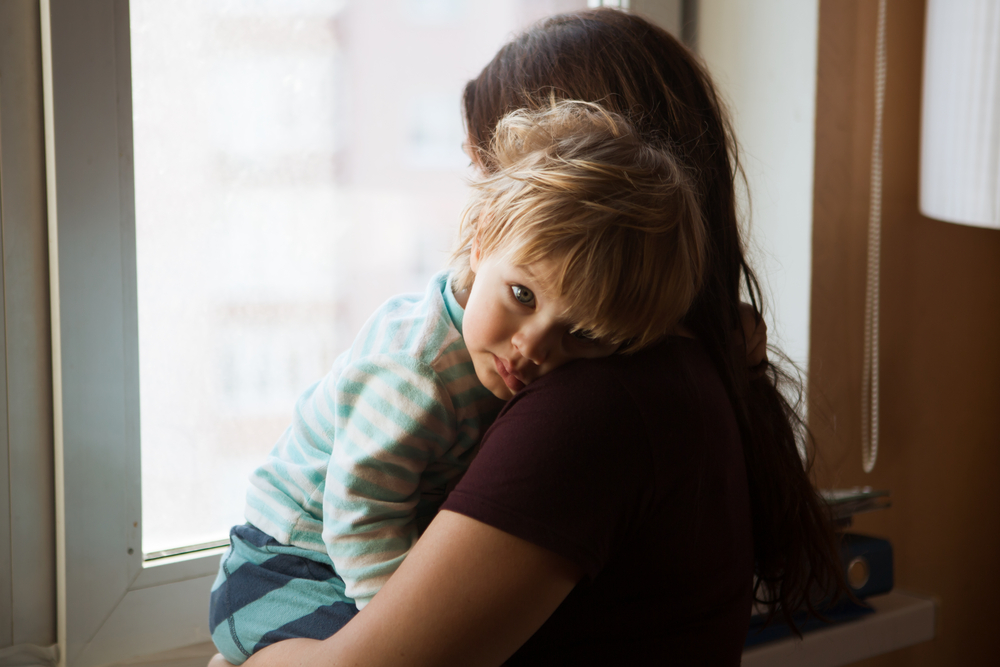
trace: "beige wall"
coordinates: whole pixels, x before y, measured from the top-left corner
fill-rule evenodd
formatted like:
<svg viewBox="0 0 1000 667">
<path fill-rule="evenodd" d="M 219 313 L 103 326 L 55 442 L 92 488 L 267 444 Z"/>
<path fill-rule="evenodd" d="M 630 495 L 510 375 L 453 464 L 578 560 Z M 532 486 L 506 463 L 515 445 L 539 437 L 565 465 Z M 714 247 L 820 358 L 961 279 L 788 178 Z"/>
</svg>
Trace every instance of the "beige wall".
<svg viewBox="0 0 1000 667">
<path fill-rule="evenodd" d="M 642 15 L 659 25 L 677 37 L 683 37 L 683 0 L 631 0 L 630 7 L 631 11 Z"/>
<path fill-rule="evenodd" d="M 881 305 L 881 451 L 874 473 L 861 472 L 860 429 L 860 391 L 870 147 L 873 124 L 873 76 L 877 3 L 873 0 L 824 0 L 820 3 L 810 373 L 811 423 L 823 454 L 817 472 L 822 484 L 844 486 L 867 484 L 892 490 L 894 508 L 857 519 L 856 530 L 888 537 L 895 547 L 897 588 L 935 596 L 940 600 L 938 634 L 934 641 L 863 663 L 867 665 L 996 665 L 995 629 L 1000 623 L 1000 295 L 1000 231 L 954 225 L 925 218 L 918 213 L 919 120 L 924 12 L 924 0 L 890 0 L 888 4 L 888 66 L 885 113 L 885 172 Z"/>
<path fill-rule="evenodd" d="M 765 290 L 766 316 L 770 339 L 803 368 L 808 362 L 812 215 L 816 85 L 817 26 L 819 0 L 699 0 L 697 13 L 697 47 L 729 108 L 740 149 L 740 162 L 746 174 L 751 198 L 740 203 L 749 226 L 749 257 Z"/>
</svg>

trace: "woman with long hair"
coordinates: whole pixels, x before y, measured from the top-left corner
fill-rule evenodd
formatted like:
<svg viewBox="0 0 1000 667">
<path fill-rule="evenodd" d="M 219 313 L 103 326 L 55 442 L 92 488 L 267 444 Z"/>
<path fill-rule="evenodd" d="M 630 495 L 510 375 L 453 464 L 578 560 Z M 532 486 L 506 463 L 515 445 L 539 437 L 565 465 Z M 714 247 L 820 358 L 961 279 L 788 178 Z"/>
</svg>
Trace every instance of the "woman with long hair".
<svg viewBox="0 0 1000 667">
<path fill-rule="evenodd" d="M 490 168 L 488 147 L 497 121 L 510 110 L 545 103 L 551 96 L 596 102 L 630 119 L 651 143 L 670 147 L 696 178 L 708 232 L 708 261 L 703 288 L 682 322 L 708 351 L 723 380 L 740 425 L 750 490 L 758 600 L 784 612 L 812 607 L 818 592 L 830 592 L 839 585 L 839 566 L 827 516 L 809 480 L 799 453 L 808 431 L 786 396 L 797 393 L 796 381 L 775 364 L 766 363 L 748 372 L 744 350 L 733 346 L 727 332 L 738 330 L 741 288 L 759 312 L 764 306 L 758 282 L 745 257 L 736 205 L 736 182 L 742 176 L 733 129 L 706 69 L 690 51 L 664 31 L 635 15 L 615 10 L 597 11 L 554 17 L 504 46 L 478 77 L 466 84 L 464 108 L 471 143 L 481 150 L 486 168 Z"/>
<path fill-rule="evenodd" d="M 745 347 L 731 342 L 740 325 L 740 293 L 762 311 L 760 289 L 744 255 L 736 204 L 736 183 L 741 174 L 735 138 L 711 79 L 697 57 L 666 32 L 639 17 L 615 10 L 593 10 L 550 18 L 507 44 L 465 90 L 464 107 L 471 152 L 487 178 L 504 170 L 494 151 L 497 123 L 512 112 L 573 100 L 596 104 L 632 124 L 644 141 L 671 154 L 690 185 L 704 228 L 704 262 L 694 299 L 675 327 L 654 344 L 639 351 L 567 364 L 518 390 L 485 437 L 476 459 L 404 562 L 367 607 L 328 641 L 285 640 L 254 654 L 247 665 L 684 664 L 738 665 L 754 598 L 786 616 L 843 588 L 833 533 L 799 452 L 808 432 L 781 390 L 787 376 L 768 360 L 748 371 Z"/>
</svg>

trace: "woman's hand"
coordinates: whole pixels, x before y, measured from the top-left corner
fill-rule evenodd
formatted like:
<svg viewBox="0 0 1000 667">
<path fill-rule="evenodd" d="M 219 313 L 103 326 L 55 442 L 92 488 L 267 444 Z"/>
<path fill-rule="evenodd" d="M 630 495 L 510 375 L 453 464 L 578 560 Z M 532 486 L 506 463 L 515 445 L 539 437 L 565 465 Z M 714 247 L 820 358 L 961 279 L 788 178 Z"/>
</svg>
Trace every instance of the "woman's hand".
<svg viewBox="0 0 1000 667">
<path fill-rule="evenodd" d="M 354 666 L 501 665 L 542 625 L 583 576 L 579 566 L 550 551 L 461 514 L 441 511 L 391 578 L 366 607 L 340 631 L 323 642 L 296 639 L 277 643 L 256 654 L 245 663 L 246 667 Z"/>
<path fill-rule="evenodd" d="M 754 308 L 751 304 L 740 302 L 739 307 L 741 330 L 736 331 L 736 336 L 740 344 L 745 346 L 747 358 L 747 365 L 752 369 L 762 371 L 766 364 L 767 358 L 766 354 L 767 348 L 767 325 L 763 318 Z"/>
</svg>

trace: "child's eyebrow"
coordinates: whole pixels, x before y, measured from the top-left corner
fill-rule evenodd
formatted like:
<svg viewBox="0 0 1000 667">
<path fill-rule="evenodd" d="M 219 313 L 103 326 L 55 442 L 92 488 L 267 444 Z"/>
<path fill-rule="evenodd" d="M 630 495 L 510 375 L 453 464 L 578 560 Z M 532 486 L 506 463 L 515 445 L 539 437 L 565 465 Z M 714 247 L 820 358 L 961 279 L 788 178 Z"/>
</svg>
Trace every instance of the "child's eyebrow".
<svg viewBox="0 0 1000 667">
<path fill-rule="evenodd" d="M 515 268 L 527 275 L 530 279 L 541 284 L 545 282 L 534 269 L 533 271 L 532 265 L 528 264 L 514 264 Z"/>
<path fill-rule="evenodd" d="M 533 281 L 544 288 L 547 288 L 556 282 L 554 276 L 555 270 L 547 272 L 541 271 L 536 262 L 528 264 L 516 264 L 515 266 L 522 271 Z M 544 290 L 551 295 L 551 291 L 547 289 Z"/>
</svg>

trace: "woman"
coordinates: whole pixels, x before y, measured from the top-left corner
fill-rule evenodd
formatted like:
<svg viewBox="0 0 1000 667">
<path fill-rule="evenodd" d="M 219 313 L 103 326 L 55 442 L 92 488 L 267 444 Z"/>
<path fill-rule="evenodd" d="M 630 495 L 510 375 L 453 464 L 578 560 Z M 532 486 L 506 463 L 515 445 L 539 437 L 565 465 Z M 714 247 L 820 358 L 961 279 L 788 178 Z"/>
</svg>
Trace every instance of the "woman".
<svg viewBox="0 0 1000 667">
<path fill-rule="evenodd" d="M 803 469 L 795 440 L 802 423 L 777 389 L 781 373 L 767 362 L 748 375 L 744 348 L 732 345 L 730 333 L 738 328 L 741 283 L 757 305 L 760 289 L 743 256 L 735 205 L 735 180 L 739 170 L 734 139 L 709 77 L 693 55 L 668 34 L 640 18 L 614 10 L 597 10 L 552 18 L 505 46 L 465 91 L 466 127 L 487 171 L 492 168 L 488 147 L 497 121 L 510 110 L 543 104 L 553 97 L 595 102 L 630 119 L 650 142 L 669 146 L 695 180 L 710 240 L 704 285 L 681 324 L 691 337 L 671 337 L 643 353 L 567 365 L 529 385 L 509 403 L 484 440 L 479 456 L 401 567 L 365 610 L 328 641 L 290 640 L 265 649 L 246 664 L 650 664 L 738 664 L 754 596 L 793 611 L 842 586 L 834 542 L 826 517 Z"/>
</svg>

